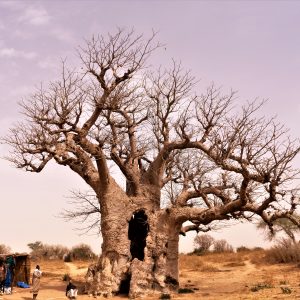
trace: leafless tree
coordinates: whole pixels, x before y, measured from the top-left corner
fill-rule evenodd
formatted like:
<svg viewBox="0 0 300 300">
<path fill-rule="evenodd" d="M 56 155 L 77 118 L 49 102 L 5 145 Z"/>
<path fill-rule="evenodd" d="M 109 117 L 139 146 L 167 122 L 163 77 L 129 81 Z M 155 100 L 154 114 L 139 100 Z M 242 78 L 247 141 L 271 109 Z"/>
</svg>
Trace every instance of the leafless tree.
<svg viewBox="0 0 300 300">
<path fill-rule="evenodd" d="M 12 252 L 10 251 L 12 251 L 10 247 L 4 244 L 0 244 L 0 254 L 8 254 Z"/>
<path fill-rule="evenodd" d="M 184 71 L 180 64 L 173 62 L 171 68 L 152 70 L 147 60 L 158 47 L 154 33 L 148 40 L 132 32 L 119 30 L 114 34 L 95 37 L 86 43 L 79 51 L 81 62 L 79 71 L 62 68 L 61 79 L 50 83 L 48 87 L 42 87 L 21 104 L 26 121 L 14 126 L 4 140 L 12 149 L 8 158 L 17 167 L 33 172 L 41 172 L 49 161 L 53 160 L 60 165 L 68 167 L 85 181 L 96 195 L 101 215 L 102 253 L 93 275 L 92 292 L 110 295 L 125 290 L 134 298 L 153 290 L 165 291 L 178 288 L 178 234 L 193 230 L 205 230 L 215 222 L 234 219 L 251 221 L 256 216 L 260 217 L 271 227 L 276 219 L 284 217 L 299 225 L 293 214 L 299 203 L 298 192 L 290 187 L 299 170 L 293 170 L 292 161 L 299 151 L 299 144 L 288 137 L 285 129 L 273 119 L 268 120 L 259 116 L 260 103 L 255 102 L 246 104 L 239 110 L 234 106 L 235 93 L 222 94 L 221 90 L 212 85 L 201 94 L 196 94 L 196 81 L 189 71 Z M 111 166 L 117 167 L 123 175 L 127 187 L 123 188 L 113 178 Z M 190 221 L 192 225 L 184 226 L 185 221 Z"/>
<path fill-rule="evenodd" d="M 218 253 L 229 252 L 233 252 L 233 247 L 224 239 L 220 239 L 222 240 L 215 240 L 214 243 L 213 247 L 213 251 Z"/>
<path fill-rule="evenodd" d="M 207 252 L 209 249 L 214 243 L 214 238 L 207 234 L 200 234 L 202 235 L 198 235 L 194 238 L 194 242 L 195 248 L 196 250 L 201 252 L 202 253 Z"/>
<path fill-rule="evenodd" d="M 101 214 L 99 202 L 97 197 L 94 191 L 85 192 L 79 191 L 72 191 L 72 195 L 69 200 L 70 209 L 66 209 L 58 216 L 68 221 L 72 221 L 78 223 L 78 227 L 74 228 L 83 234 L 87 234 L 93 231 L 98 235 L 102 234 L 101 233 Z"/>
</svg>

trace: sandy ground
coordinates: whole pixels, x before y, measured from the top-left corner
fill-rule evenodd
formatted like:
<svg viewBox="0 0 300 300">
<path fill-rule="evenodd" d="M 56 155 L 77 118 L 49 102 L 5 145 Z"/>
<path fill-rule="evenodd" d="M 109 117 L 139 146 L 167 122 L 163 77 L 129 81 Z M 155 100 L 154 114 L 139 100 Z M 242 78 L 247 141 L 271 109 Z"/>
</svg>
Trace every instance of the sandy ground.
<svg viewBox="0 0 300 300">
<path fill-rule="evenodd" d="M 180 287 L 188 289 L 194 293 L 180 294 L 176 293 L 171 295 L 171 299 L 196 300 L 200 299 L 215 300 L 235 300 L 260 299 L 264 300 L 277 299 L 300 299 L 300 265 L 273 265 L 255 264 L 246 256 L 241 260 L 231 259 L 223 259 L 220 257 L 185 257 L 181 261 L 180 281 Z M 75 282 L 82 282 L 87 269 L 83 265 L 78 266 L 72 263 L 64 263 L 60 262 L 60 268 L 51 267 L 51 263 L 48 262 L 44 267 L 44 275 L 41 282 L 41 289 L 37 299 L 44 300 L 66 299 L 65 292 L 66 282 L 62 281 L 63 274 L 70 274 Z M 33 299 L 29 289 L 14 288 L 13 294 L 0 296 L 0 300 L 26 300 Z M 78 295 L 79 300 L 95 299 L 94 297 L 86 295 Z M 155 295 L 144 298 L 145 300 L 159 299 L 160 295 Z M 115 296 L 112 300 L 122 300 L 127 299 L 127 296 Z M 255 292 L 250 290 L 255 288 L 259 290 Z M 96 299 L 104 299 L 101 296 Z"/>
</svg>

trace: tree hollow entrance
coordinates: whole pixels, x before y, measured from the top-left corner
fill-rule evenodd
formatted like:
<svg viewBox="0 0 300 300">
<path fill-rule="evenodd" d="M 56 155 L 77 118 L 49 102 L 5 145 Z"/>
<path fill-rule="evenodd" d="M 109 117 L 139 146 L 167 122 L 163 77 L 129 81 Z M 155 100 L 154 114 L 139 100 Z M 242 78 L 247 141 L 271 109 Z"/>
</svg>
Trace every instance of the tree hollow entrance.
<svg viewBox="0 0 300 300">
<path fill-rule="evenodd" d="M 146 245 L 146 239 L 149 229 L 148 221 L 147 220 L 148 218 L 144 210 L 141 210 L 134 213 L 130 221 L 129 222 L 128 237 L 131 242 L 130 246 L 130 250 L 132 259 L 136 258 L 142 261 L 144 260 L 144 249 Z"/>
</svg>

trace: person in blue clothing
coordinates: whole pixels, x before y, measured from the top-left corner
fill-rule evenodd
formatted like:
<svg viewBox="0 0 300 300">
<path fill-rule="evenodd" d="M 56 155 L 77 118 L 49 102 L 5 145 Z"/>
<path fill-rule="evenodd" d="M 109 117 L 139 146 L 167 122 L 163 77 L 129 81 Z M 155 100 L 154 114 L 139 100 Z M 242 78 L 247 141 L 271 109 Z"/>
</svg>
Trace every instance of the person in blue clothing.
<svg viewBox="0 0 300 300">
<path fill-rule="evenodd" d="M 0 294 L 3 294 L 4 292 L 4 288 L 6 276 L 6 267 L 3 260 L 1 260 L 0 263 Z"/>
<path fill-rule="evenodd" d="M 12 274 L 10 269 L 7 265 L 6 276 L 4 282 L 4 290 L 5 294 L 11 294 L 12 292 Z"/>
<path fill-rule="evenodd" d="M 6 261 L 5 261 L 7 268 L 6 273 L 6 277 L 4 285 L 6 288 L 10 288 L 10 293 L 12 293 L 13 284 L 15 272 L 15 260 L 14 256 L 10 255 L 6 257 Z"/>
</svg>

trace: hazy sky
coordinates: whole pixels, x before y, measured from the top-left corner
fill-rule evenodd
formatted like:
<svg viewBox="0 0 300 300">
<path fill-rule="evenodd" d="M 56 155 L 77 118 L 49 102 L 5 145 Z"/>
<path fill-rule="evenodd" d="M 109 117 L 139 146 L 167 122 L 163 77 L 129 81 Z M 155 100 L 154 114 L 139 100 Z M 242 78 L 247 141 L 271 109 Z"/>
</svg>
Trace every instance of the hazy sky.
<svg viewBox="0 0 300 300">
<path fill-rule="evenodd" d="M 60 75 L 60 60 L 66 58 L 71 63 L 76 61 L 76 48 L 94 34 L 104 34 L 119 27 L 135 28 L 138 33 L 150 34 L 152 29 L 159 31 L 158 39 L 166 45 L 166 50 L 157 54 L 157 59 L 161 64 L 170 63 L 171 58 L 178 60 L 200 80 L 200 88 L 204 88 L 212 82 L 228 91 L 232 88 L 239 91 L 237 103 L 257 98 L 269 100 L 262 110 L 266 117 L 277 115 L 279 120 L 291 129 L 291 135 L 299 139 L 300 86 L 300 2 L 296 1 L 89 1 L 0 1 L 0 135 L 6 134 L 11 124 L 21 118 L 17 102 L 27 95 L 42 82 L 46 83 Z M 101 241 L 95 236 L 82 237 L 73 229 L 77 224 L 67 223 L 56 217 L 64 208 L 68 208 L 67 199 L 70 190 L 78 188 L 87 189 L 81 179 L 66 168 L 51 164 L 40 174 L 29 173 L 13 168 L 7 161 L 0 159 L 1 236 L 0 242 L 10 246 L 15 251 L 28 251 L 27 243 L 39 240 L 49 244 L 62 244 L 70 247 L 82 242 L 90 244 L 95 252 L 99 253 Z M 255 231 L 253 225 L 238 225 L 211 235 L 219 239 L 224 238 L 234 246 L 244 245 L 248 246 L 265 245 L 262 236 Z M 187 238 L 181 239 L 180 246 L 181 251 L 191 250 L 193 234 L 189 234 Z M 5 145 L 0 145 L 0 156 L 6 155 L 8 150 Z M 296 159 L 295 166 L 300 168 L 300 160 Z"/>
</svg>

